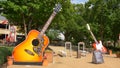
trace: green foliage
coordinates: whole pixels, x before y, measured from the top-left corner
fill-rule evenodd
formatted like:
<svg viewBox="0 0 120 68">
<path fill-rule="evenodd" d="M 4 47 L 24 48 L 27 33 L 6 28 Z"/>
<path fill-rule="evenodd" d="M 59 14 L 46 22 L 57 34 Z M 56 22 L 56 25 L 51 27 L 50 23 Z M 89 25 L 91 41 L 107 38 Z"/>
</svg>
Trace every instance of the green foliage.
<svg viewBox="0 0 120 68">
<path fill-rule="evenodd" d="M 50 40 L 53 40 L 57 39 L 58 33 L 60 33 L 56 30 L 53 30 L 51 29 L 46 33 Z"/>
<path fill-rule="evenodd" d="M 114 53 L 119 52 L 120 52 L 120 47 L 108 46 L 106 46 L 106 48 L 113 51 Z"/>
<path fill-rule="evenodd" d="M 0 47 L 0 64 L 2 64 L 6 62 L 7 62 L 7 56 L 12 54 L 13 47 Z"/>
<path fill-rule="evenodd" d="M 50 30 L 51 28 L 54 29 L 58 30 L 63 33 L 64 33 L 66 41 L 71 41 L 75 43 L 76 43 L 79 41 L 93 41 L 92 37 L 89 32 L 86 28 L 86 24 L 89 23 L 93 32 L 97 39 L 101 39 L 102 41 L 111 40 L 117 41 L 118 39 L 118 35 L 120 32 L 120 26 L 119 28 L 120 22 L 120 0 L 90 0 L 84 4 L 73 4 L 69 1 L 71 0 L 34 0 L 9 0 L 6 2 L 0 3 L 0 4 L 4 9 L 3 15 L 7 17 L 11 23 L 18 24 L 22 31 L 25 31 L 24 27 L 25 28 L 26 27 L 28 31 L 32 29 L 42 29 L 43 26 L 48 19 L 51 14 L 56 3 L 60 2 L 62 4 L 62 8 L 61 12 L 57 15 L 56 16 L 49 28 Z M 50 34 L 49 32 L 50 39 L 55 38 L 54 34 Z"/>
<path fill-rule="evenodd" d="M 118 14 L 120 9 L 119 7 L 120 1 L 118 0 L 90 0 L 84 5 L 85 7 L 83 8 L 79 8 L 78 6 L 82 7 L 80 6 L 82 5 L 76 5 L 79 9 L 76 10 L 79 10 L 77 13 L 79 12 L 82 17 L 78 16 L 81 20 L 82 18 L 81 22 L 85 23 L 83 24 L 85 27 L 86 22 L 87 23 L 91 24 L 91 28 L 97 39 L 100 39 L 104 41 L 106 40 L 110 40 L 114 39 L 115 42 L 118 38 L 118 34 L 120 33 L 119 28 L 119 22 L 118 18 L 119 19 L 118 15 L 120 15 L 120 14 Z M 84 10 L 82 12 L 80 9 Z M 89 39 L 91 38 L 89 37 L 88 37 Z M 115 28 L 118 27 L 117 29 Z"/>
<path fill-rule="evenodd" d="M 0 61 L 0 65 L 4 63 L 4 56 L 0 56 Z M 0 55 L 2 54 L 0 50 Z"/>
</svg>

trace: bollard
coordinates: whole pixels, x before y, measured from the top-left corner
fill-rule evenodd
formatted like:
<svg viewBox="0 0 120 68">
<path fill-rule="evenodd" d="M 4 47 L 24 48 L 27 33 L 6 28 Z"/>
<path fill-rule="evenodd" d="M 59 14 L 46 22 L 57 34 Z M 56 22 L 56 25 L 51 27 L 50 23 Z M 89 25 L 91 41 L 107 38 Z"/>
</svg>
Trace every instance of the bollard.
<svg viewBox="0 0 120 68">
<path fill-rule="evenodd" d="M 69 49 L 69 53 L 71 58 L 72 56 L 72 46 L 71 42 L 65 42 L 65 51 L 67 54 L 68 56 L 67 49 Z"/>
</svg>

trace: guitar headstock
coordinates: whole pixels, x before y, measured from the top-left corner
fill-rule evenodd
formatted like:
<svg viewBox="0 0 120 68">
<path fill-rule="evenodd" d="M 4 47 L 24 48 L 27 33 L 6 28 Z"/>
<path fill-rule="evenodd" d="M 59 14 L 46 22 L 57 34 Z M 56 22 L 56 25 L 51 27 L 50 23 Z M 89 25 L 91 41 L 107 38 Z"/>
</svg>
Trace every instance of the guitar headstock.
<svg viewBox="0 0 120 68">
<path fill-rule="evenodd" d="M 54 12 L 58 13 L 60 10 L 61 12 L 62 6 L 59 2 L 58 5 L 57 3 L 54 9 Z"/>
<path fill-rule="evenodd" d="M 87 26 L 88 30 L 90 30 L 90 27 L 88 23 Z"/>
</svg>

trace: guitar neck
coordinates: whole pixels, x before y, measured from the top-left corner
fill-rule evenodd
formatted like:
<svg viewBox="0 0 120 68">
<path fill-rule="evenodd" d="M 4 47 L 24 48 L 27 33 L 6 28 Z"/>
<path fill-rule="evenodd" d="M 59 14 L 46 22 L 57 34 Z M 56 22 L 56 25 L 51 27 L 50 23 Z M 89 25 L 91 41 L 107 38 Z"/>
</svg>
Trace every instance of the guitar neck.
<svg viewBox="0 0 120 68">
<path fill-rule="evenodd" d="M 95 37 L 91 30 L 89 30 L 96 44 L 98 44 L 98 42 Z"/>
<path fill-rule="evenodd" d="M 48 27 L 51 23 L 51 22 L 55 16 L 56 14 L 57 13 L 53 11 L 53 12 L 44 26 L 40 33 L 38 37 L 41 38 L 44 34 Z"/>
</svg>

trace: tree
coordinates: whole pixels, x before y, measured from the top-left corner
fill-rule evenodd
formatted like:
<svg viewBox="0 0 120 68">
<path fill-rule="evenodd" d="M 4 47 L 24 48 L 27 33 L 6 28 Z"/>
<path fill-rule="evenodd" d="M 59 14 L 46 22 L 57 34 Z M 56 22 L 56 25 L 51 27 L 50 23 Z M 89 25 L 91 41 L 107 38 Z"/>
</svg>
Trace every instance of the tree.
<svg viewBox="0 0 120 68">
<path fill-rule="evenodd" d="M 74 17 L 74 10 L 70 1 L 71 0 L 53 0 L 55 1 L 51 0 L 31 0 L 33 1 L 28 0 L 22 1 L 24 0 L 9 0 L 9 1 L 2 3 L 1 4 L 4 9 L 5 13 L 4 11 L 4 16 L 6 16 L 9 20 L 10 21 L 13 23 L 18 25 L 21 29 L 22 31 L 24 27 L 25 34 L 27 35 L 27 31 L 28 33 L 30 29 L 42 29 L 43 26 L 45 22 L 46 22 L 53 10 L 53 6 L 54 7 L 56 3 L 60 2 L 61 3 L 63 7 L 62 6 L 62 10 L 59 15 L 57 15 L 55 19 L 51 22 L 53 22 L 50 27 L 52 27 L 54 29 L 60 30 L 60 31 L 65 33 L 66 39 L 67 40 L 69 41 L 72 36 L 75 36 L 71 34 L 75 33 L 75 29 L 79 29 L 76 27 L 75 28 L 73 27 L 78 25 L 75 22 L 73 17 Z M 73 14 L 71 14 L 72 12 Z"/>
<path fill-rule="evenodd" d="M 38 29 L 36 30 L 42 29 L 43 26 L 53 11 L 53 7 L 54 7 L 56 3 L 60 2 L 62 5 L 62 11 L 57 15 L 48 29 L 48 30 L 52 28 L 53 29 L 58 30 L 63 33 L 64 33 L 66 41 L 73 41 L 74 39 L 74 43 L 85 40 L 85 39 L 90 40 L 92 40 L 92 38 L 88 31 L 86 27 L 86 25 L 88 22 L 91 26 L 91 28 L 97 39 L 101 39 L 103 41 L 110 40 L 114 39 L 114 41 L 117 41 L 120 28 L 119 29 L 120 21 L 120 1 L 118 0 L 90 0 L 84 4 L 72 4 L 70 1 L 70 0 L 33 0 L 32 1 L 28 0 L 22 1 L 24 0 L 7 0 L 9 1 L 0 3 L 0 7 L 1 5 L 4 9 L 4 16 L 6 16 L 10 22 L 11 22 L 19 26 L 23 32 L 23 27 L 26 34 L 30 31 L 28 30 L 34 29 Z M 116 28 L 117 26 L 117 30 Z"/>
<path fill-rule="evenodd" d="M 97 38 L 98 39 L 100 39 L 104 41 L 107 40 L 112 40 L 116 41 L 119 33 L 119 26 L 118 26 L 119 24 L 118 25 L 119 20 L 117 19 L 119 19 L 118 14 L 119 16 L 119 9 L 120 11 L 119 7 L 120 1 L 118 0 L 89 0 L 85 5 L 85 14 L 84 12 L 82 18 L 83 16 L 83 18 L 86 22 L 91 24 L 93 26 L 91 26 L 93 30 L 95 35 Z M 117 26 L 118 28 L 116 29 Z"/>
<path fill-rule="evenodd" d="M 53 10 L 53 6 L 54 7 L 57 2 L 58 4 L 58 0 L 55 1 L 49 0 L 50 1 L 46 0 L 42 1 L 44 0 L 31 0 L 33 1 L 27 0 L 9 0 L 6 2 L 1 3 L 1 5 L 4 9 L 4 16 L 7 17 L 8 20 L 13 23 L 17 25 L 21 28 L 22 31 L 24 27 L 25 35 L 28 35 L 26 34 L 30 31 L 29 30 L 33 29 L 37 29 L 37 30 L 42 28 L 44 23 L 46 22 Z"/>
<path fill-rule="evenodd" d="M 21 1 L 17 0 L 9 0 L 9 1 L 2 3 L 2 7 L 4 8 L 4 16 L 7 17 L 8 20 L 13 23 L 20 26 L 22 28 L 24 28 L 25 34 L 26 35 L 27 35 L 27 31 L 29 27 L 30 27 L 32 22 L 33 22 L 33 19 L 35 15 L 34 15 L 36 12 L 37 11 L 40 9 L 41 3 L 37 0 L 31 0 L 33 1 L 25 0 L 19 0 Z"/>
<path fill-rule="evenodd" d="M 110 15 L 109 15 L 110 21 L 111 21 L 111 26 L 110 26 L 111 27 L 111 34 L 113 35 L 111 37 L 116 42 L 118 40 L 118 36 L 119 36 L 120 32 L 119 30 L 120 30 L 119 24 L 120 25 L 120 23 L 119 23 L 120 21 L 119 22 L 120 18 L 119 15 L 120 15 L 120 1 L 119 0 L 110 0 L 110 1 L 108 1 L 108 3 L 107 3 L 108 7 L 107 8 L 109 9 L 110 12 Z M 112 27 L 111 27 L 112 26 Z M 115 44 L 115 43 L 114 44 Z"/>
</svg>

